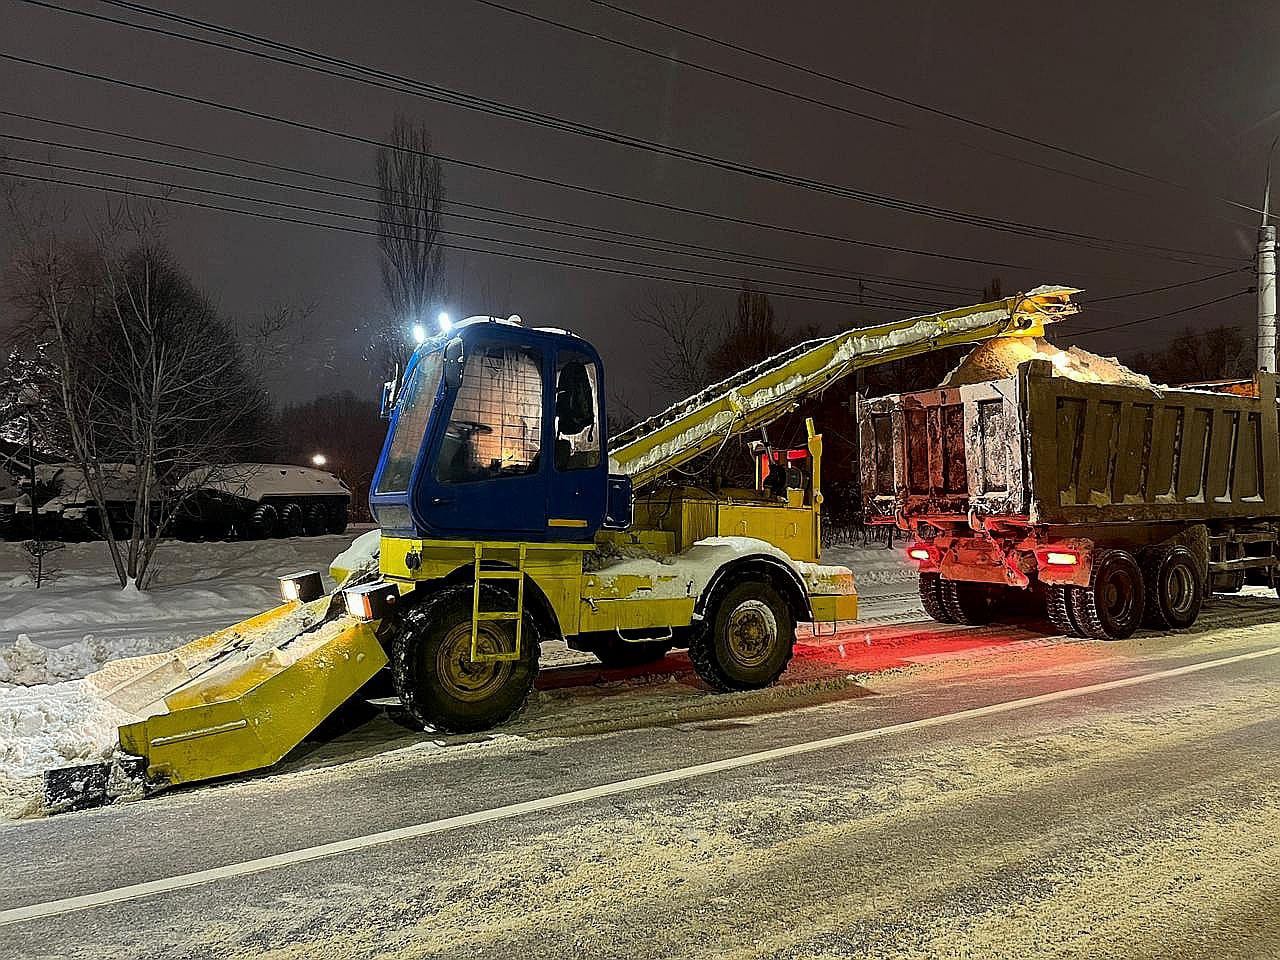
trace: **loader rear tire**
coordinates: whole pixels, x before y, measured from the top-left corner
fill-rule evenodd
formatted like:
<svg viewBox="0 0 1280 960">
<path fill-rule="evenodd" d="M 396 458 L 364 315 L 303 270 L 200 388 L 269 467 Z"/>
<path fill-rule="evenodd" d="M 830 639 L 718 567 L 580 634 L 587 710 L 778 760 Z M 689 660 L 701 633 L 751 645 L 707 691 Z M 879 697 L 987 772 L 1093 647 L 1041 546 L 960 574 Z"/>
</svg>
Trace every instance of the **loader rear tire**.
<svg viewBox="0 0 1280 960">
<path fill-rule="evenodd" d="M 945 580 L 941 582 L 944 604 L 953 623 L 975 626 L 989 624 L 995 615 L 995 609 L 999 594 L 998 588 L 988 584 L 965 581 Z"/>
<path fill-rule="evenodd" d="M 919 578 L 919 593 L 923 609 L 928 616 L 939 623 L 950 624 L 955 622 L 946 606 L 943 583 L 939 574 L 935 573 L 920 573 Z"/>
<path fill-rule="evenodd" d="M 306 532 L 306 519 L 301 505 L 295 502 L 285 503 L 280 512 L 278 536 L 292 538 L 305 536 Z"/>
<path fill-rule="evenodd" d="M 532 613 L 525 611 L 519 660 L 484 664 L 470 661 L 473 587 L 468 584 L 445 587 L 404 614 L 390 645 L 393 684 L 413 724 L 419 728 L 458 733 L 486 730 L 511 718 L 525 705 L 537 675 L 540 632 Z M 514 649 L 514 621 L 480 621 L 479 651 L 495 653 Z M 515 597 L 493 585 L 481 584 L 481 610 L 514 609 Z"/>
<path fill-rule="evenodd" d="M 1072 591 L 1078 588 L 1065 584 L 1048 584 L 1047 588 L 1046 605 L 1048 617 L 1052 626 L 1062 634 L 1073 637 L 1082 638 L 1087 636 L 1076 620 L 1072 608 Z"/>
<path fill-rule="evenodd" d="M 743 580 L 715 600 L 706 617 L 690 636 L 689 657 L 696 671 L 705 682 L 718 691 L 736 691 L 763 688 L 773 683 L 782 673 L 791 659 L 795 637 L 795 623 L 786 601 L 771 584 L 763 580 Z"/>
<path fill-rule="evenodd" d="M 1153 629 L 1181 629 L 1191 626 L 1197 618 L 1203 603 L 1204 592 L 1199 570 L 1194 554 L 1185 546 L 1177 545 L 1151 551 L 1143 560 L 1144 585 L 1146 594 L 1144 624 Z"/>
<path fill-rule="evenodd" d="M 1102 640 L 1122 640 L 1132 635 L 1141 621 L 1145 607 L 1145 595 L 1142 571 L 1133 555 L 1124 549 L 1103 549 L 1094 554 L 1089 587 L 1077 587 L 1071 591 L 1072 613 L 1076 621 L 1087 636 Z"/>
</svg>

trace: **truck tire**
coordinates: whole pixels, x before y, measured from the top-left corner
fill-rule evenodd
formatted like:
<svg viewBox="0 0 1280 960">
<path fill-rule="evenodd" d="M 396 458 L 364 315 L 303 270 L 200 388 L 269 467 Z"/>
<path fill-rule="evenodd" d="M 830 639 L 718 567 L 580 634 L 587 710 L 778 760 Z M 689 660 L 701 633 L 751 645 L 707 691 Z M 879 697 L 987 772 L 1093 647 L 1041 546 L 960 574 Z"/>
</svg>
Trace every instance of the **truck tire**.
<svg viewBox="0 0 1280 960">
<path fill-rule="evenodd" d="M 306 536 L 317 536 L 325 533 L 328 520 L 327 513 L 323 504 L 317 502 L 307 506 L 304 512 L 304 527 Z"/>
<path fill-rule="evenodd" d="M 277 526 L 277 510 L 270 504 L 260 504 L 251 512 L 245 525 L 245 536 L 249 539 L 265 539 L 273 536 Z"/>
<path fill-rule="evenodd" d="M 785 669 L 792 655 L 795 636 L 795 624 L 786 601 L 771 584 L 763 580 L 750 579 L 739 582 L 718 598 L 706 617 L 690 637 L 689 654 L 695 670 L 704 681 L 718 691 L 734 691 L 764 688 L 774 682 Z"/>
<path fill-rule="evenodd" d="M 672 648 L 672 642 L 662 640 L 646 641 L 623 641 L 615 636 L 606 638 L 593 647 L 592 652 L 604 666 L 611 668 L 620 668 L 637 666 L 658 661 L 664 658 Z"/>
<path fill-rule="evenodd" d="M 345 533 L 349 522 L 349 509 L 348 505 L 344 503 L 330 511 L 328 515 L 327 530 L 328 533 L 338 535 Z"/>
<path fill-rule="evenodd" d="M 999 595 L 997 589 L 987 584 L 964 581 L 942 580 L 942 594 L 945 607 L 950 618 L 950 622 L 974 626 L 987 624 L 994 618 L 996 602 Z"/>
<path fill-rule="evenodd" d="M 947 624 L 956 622 L 951 616 L 944 599 L 944 588 L 940 575 L 936 573 L 920 573 L 919 578 L 919 594 L 923 608 L 926 614 L 936 622 Z"/>
<path fill-rule="evenodd" d="M 304 536 L 306 531 L 305 517 L 302 506 L 294 501 L 284 504 L 280 511 L 278 530 L 278 536 L 291 538 Z"/>
<path fill-rule="evenodd" d="M 1145 557 L 1142 565 L 1146 598 L 1144 624 L 1154 629 L 1181 629 L 1191 626 L 1198 617 L 1204 598 L 1203 584 L 1194 554 L 1186 546 L 1176 545 L 1153 550 Z"/>
<path fill-rule="evenodd" d="M 1075 619 L 1072 607 L 1072 593 L 1076 588 L 1070 585 L 1058 584 L 1049 584 L 1047 588 L 1046 605 L 1049 620 L 1055 629 L 1065 635 L 1073 637 L 1086 637 L 1087 635 Z"/>
<path fill-rule="evenodd" d="M 1145 611 L 1145 592 L 1141 568 L 1131 553 L 1122 549 L 1106 549 L 1095 552 L 1089 586 L 1074 588 L 1071 592 L 1072 614 L 1086 636 L 1102 640 L 1120 640 L 1131 636 L 1138 626 Z"/>
<path fill-rule="evenodd" d="M 525 611 L 520 660 L 477 664 L 470 660 L 473 587 L 469 584 L 445 587 L 404 614 L 390 643 L 392 681 L 410 719 L 419 728 L 458 733 L 485 730 L 512 718 L 527 701 L 537 675 L 540 633 L 531 612 Z M 481 652 L 500 652 L 514 648 L 514 621 L 481 621 L 478 644 Z M 516 605 L 514 596 L 492 585 L 481 584 L 481 609 L 512 609 Z"/>
</svg>

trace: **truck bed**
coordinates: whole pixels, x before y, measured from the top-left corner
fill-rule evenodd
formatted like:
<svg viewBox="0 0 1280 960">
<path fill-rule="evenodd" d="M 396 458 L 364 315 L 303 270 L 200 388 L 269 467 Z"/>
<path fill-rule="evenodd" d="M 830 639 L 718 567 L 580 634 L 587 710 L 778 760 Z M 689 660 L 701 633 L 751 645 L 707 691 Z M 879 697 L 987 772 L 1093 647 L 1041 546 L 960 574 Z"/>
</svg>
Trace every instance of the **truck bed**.
<svg viewBox="0 0 1280 960">
<path fill-rule="evenodd" d="M 864 509 L 870 519 L 956 520 L 976 515 L 1050 525 L 1101 524 L 1140 521 L 1209 521 L 1280 516 L 1280 486 L 1275 375 L 1259 374 L 1250 391 L 1224 392 L 1208 388 L 1156 388 L 1083 382 L 1056 375 L 1048 361 L 1032 361 L 1008 379 L 885 397 L 860 404 L 859 418 Z"/>
</svg>

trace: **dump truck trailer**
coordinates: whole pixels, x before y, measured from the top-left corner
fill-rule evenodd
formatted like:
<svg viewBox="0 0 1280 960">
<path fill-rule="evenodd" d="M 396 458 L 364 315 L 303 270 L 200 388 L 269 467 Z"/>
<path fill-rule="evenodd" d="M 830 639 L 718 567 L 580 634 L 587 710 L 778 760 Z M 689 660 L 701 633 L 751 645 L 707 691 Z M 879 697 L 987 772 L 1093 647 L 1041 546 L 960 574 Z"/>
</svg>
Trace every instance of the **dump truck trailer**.
<svg viewBox="0 0 1280 960">
<path fill-rule="evenodd" d="M 1184 388 L 1084 382 L 1060 374 L 1048 360 L 1034 359 L 1007 378 L 879 398 L 859 404 L 863 505 L 871 522 L 894 523 L 909 534 L 905 551 L 918 566 L 920 594 L 927 613 L 941 622 L 979 623 L 990 619 L 1017 591 L 1042 590 L 1048 616 L 1058 630 L 1106 640 L 1127 637 L 1143 622 L 1154 628 L 1182 628 L 1194 623 L 1207 591 L 1237 591 L 1247 582 L 1276 586 L 1280 532 L 1280 484 L 1275 375 L 1260 372 L 1251 383 Z"/>
<path fill-rule="evenodd" d="M 528 327 L 517 318 L 474 317 L 418 345 L 400 381 L 389 384 L 383 398 L 390 425 L 368 499 L 380 527 L 377 562 L 338 569 L 339 589 L 327 595 L 317 571 L 282 577 L 282 606 L 168 654 L 117 662 L 89 680 L 110 700 L 141 719 L 120 729 L 121 756 L 153 787 L 268 767 L 384 667 L 409 719 L 426 729 L 481 731 L 514 715 L 533 689 L 540 644 L 561 639 L 610 663 L 643 662 L 685 646 L 697 672 L 714 690 L 753 690 L 776 681 L 791 658 L 797 623 L 853 620 L 858 602 L 851 570 L 821 563 L 822 438 L 810 421 L 804 447 L 775 449 L 763 435 L 753 443 L 757 467 L 753 487 L 709 490 L 669 479 L 701 454 L 714 454 L 733 438 L 764 426 L 858 368 L 958 344 L 1043 334 L 1045 324 L 1075 312 L 1072 288 L 1053 286 L 983 304 L 856 329 L 803 343 L 695 395 L 615 437 L 609 435 L 603 362 L 590 344 L 565 330 Z M 82 783 L 107 781 L 76 772 L 49 779 L 51 799 Z"/>
</svg>

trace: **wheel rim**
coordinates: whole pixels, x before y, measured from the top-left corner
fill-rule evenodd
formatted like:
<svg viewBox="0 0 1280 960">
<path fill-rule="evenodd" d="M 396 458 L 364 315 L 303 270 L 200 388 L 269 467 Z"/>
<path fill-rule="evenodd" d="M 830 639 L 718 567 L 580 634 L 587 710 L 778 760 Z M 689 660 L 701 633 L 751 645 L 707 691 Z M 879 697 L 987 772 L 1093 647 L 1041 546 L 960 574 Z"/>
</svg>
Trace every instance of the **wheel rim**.
<svg viewBox="0 0 1280 960">
<path fill-rule="evenodd" d="M 1130 571 L 1123 569 L 1114 569 L 1105 579 L 1099 592 L 1099 599 L 1107 617 L 1114 623 L 1125 623 L 1133 614 L 1136 591 L 1134 580 Z"/>
<path fill-rule="evenodd" d="M 745 667 L 757 667 L 764 663 L 775 648 L 778 635 L 778 622 L 773 610 L 761 600 L 747 600 L 737 606 L 729 616 L 727 626 L 727 643 L 730 653 L 739 664 Z"/>
<path fill-rule="evenodd" d="M 511 673 L 512 662 L 475 662 L 471 660 L 471 623 L 464 621 L 450 630 L 437 648 L 436 669 L 441 685 L 456 699 L 469 702 L 481 701 L 491 696 L 505 684 Z M 492 624 L 480 623 L 477 637 L 477 653 L 492 654 L 511 650 L 506 635 Z"/>
<path fill-rule="evenodd" d="M 1186 566 L 1179 564 L 1171 567 L 1168 572 L 1166 597 L 1169 610 L 1178 617 L 1183 617 L 1189 614 L 1194 604 L 1195 586 L 1192 573 Z"/>
</svg>

